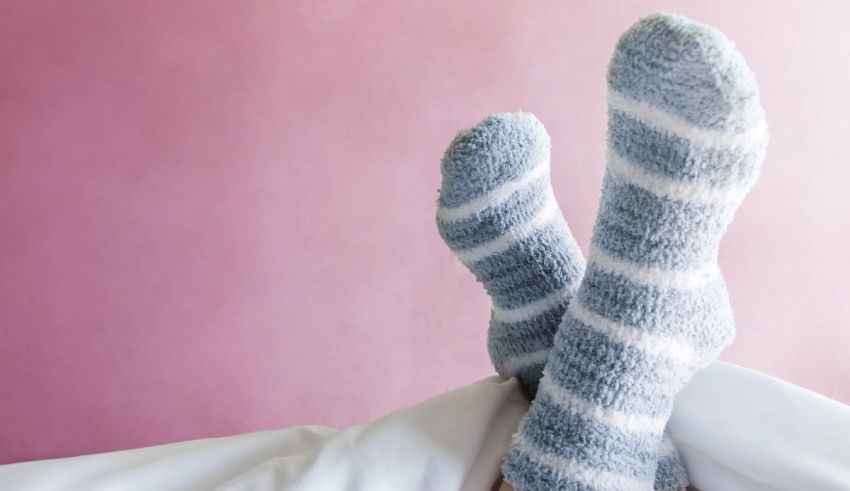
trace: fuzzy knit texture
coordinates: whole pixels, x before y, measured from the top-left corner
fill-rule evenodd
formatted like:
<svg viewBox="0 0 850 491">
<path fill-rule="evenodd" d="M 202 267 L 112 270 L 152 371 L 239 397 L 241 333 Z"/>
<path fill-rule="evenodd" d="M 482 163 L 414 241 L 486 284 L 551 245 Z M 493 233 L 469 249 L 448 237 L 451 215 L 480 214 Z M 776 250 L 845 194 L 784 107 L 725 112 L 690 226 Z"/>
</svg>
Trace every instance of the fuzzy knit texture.
<svg viewBox="0 0 850 491">
<path fill-rule="evenodd" d="M 718 245 L 741 200 L 757 178 L 767 143 L 767 129 L 754 77 L 734 45 L 715 29 L 673 14 L 657 14 L 641 19 L 619 39 L 608 72 L 608 151 L 600 205 L 589 250 L 586 272 L 560 326 L 533 405 L 520 424 L 502 468 L 505 478 L 516 490 L 651 490 L 657 468 L 667 463 L 658 450 L 675 396 L 698 370 L 714 359 L 734 338 L 734 324 L 728 295 L 717 264 Z"/>
<path fill-rule="evenodd" d="M 530 113 L 517 113 L 492 115 L 470 130 L 462 131 L 449 146 L 442 162 L 443 179 L 437 213 L 438 228 L 446 243 L 470 269 L 493 297 L 488 344 L 488 350 L 497 372 L 506 377 L 517 376 L 530 400 L 534 398 L 546 359 L 554 343 L 555 333 L 584 272 L 585 261 L 555 203 L 549 175 L 550 139 L 541 122 Z M 687 472 L 667 434 L 661 447 L 664 465 L 659 465 L 655 490 L 662 491 L 684 489 L 688 484 Z"/>
<path fill-rule="evenodd" d="M 460 132 L 448 147 L 441 163 L 442 181 L 437 208 L 437 223 L 440 234 L 451 250 L 484 286 L 492 301 L 491 318 L 488 334 L 488 351 L 498 373 L 506 377 L 517 376 L 530 399 L 535 393 L 559 323 L 584 271 L 585 261 L 559 209 L 550 182 L 550 139 L 541 122 L 528 112 L 493 114 L 471 129 Z"/>
</svg>

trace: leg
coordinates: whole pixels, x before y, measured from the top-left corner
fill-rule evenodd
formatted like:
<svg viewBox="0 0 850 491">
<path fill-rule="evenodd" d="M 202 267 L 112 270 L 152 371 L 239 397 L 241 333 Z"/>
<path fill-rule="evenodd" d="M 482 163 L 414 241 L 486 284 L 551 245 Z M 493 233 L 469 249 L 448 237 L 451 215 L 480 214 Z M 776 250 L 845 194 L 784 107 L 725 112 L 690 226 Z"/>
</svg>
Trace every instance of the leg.
<svg viewBox="0 0 850 491">
<path fill-rule="evenodd" d="M 542 124 L 531 113 L 494 114 L 471 129 L 460 133 L 446 151 L 441 167 L 443 176 L 437 212 L 437 224 L 444 241 L 485 287 L 493 303 L 487 349 L 498 372 L 505 377 L 517 376 L 530 398 L 534 396 L 559 323 L 584 271 L 585 261 L 560 211 L 552 190 L 549 175 L 550 140 Z"/>
<path fill-rule="evenodd" d="M 560 213 L 526 228 L 531 231 L 528 237 L 488 259 L 481 257 L 482 245 L 502 240 L 508 230 L 517 230 L 525 224 L 535 223 L 534 217 L 554 203 L 549 176 L 549 138 L 541 123 L 530 114 L 516 113 L 491 116 L 471 130 L 460 133 L 450 146 L 443 161 L 443 178 L 437 221 L 442 237 L 484 285 L 494 299 L 488 341 L 489 353 L 498 372 L 504 376 L 518 376 L 530 399 L 534 398 L 545 361 L 554 342 L 555 333 L 584 271 L 585 261 Z M 682 489 L 688 486 L 687 475 L 671 441 L 665 451 L 667 465 L 659 466 L 656 490 L 661 491 Z"/>
<path fill-rule="evenodd" d="M 507 480 L 519 491 L 651 489 L 659 460 L 659 444 L 677 392 L 689 381 L 694 372 L 714 359 L 735 335 L 726 289 L 717 265 L 717 250 L 722 236 L 744 194 L 756 179 L 768 138 L 755 82 L 741 55 L 720 32 L 675 15 L 659 14 L 642 19 L 621 38 L 609 67 L 609 150 L 603 189 L 585 275 L 560 327 L 533 406 L 522 422 L 502 469 Z"/>
</svg>

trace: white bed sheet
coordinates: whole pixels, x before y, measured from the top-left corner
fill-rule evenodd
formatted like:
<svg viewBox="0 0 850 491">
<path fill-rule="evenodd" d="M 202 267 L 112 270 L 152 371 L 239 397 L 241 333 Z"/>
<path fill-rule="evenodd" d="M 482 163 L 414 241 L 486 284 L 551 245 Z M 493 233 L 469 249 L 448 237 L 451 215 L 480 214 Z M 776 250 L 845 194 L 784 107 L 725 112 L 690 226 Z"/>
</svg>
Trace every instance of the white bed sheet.
<svg viewBox="0 0 850 491">
<path fill-rule="evenodd" d="M 379 491 L 489 490 L 497 476 L 498 465 L 517 423 L 528 408 L 515 381 L 491 377 L 389 415 L 369 424 L 339 430 L 316 426 L 306 426 L 220 438 L 199 440 L 104 454 L 0 466 L 0 490 L 30 491 L 41 490 L 286 490 L 311 491 L 358 490 Z M 754 371 L 723 363 L 716 363 L 698 374 L 677 400 L 670 429 L 695 485 L 705 491 L 769 490 L 850 490 L 850 407 Z"/>
</svg>

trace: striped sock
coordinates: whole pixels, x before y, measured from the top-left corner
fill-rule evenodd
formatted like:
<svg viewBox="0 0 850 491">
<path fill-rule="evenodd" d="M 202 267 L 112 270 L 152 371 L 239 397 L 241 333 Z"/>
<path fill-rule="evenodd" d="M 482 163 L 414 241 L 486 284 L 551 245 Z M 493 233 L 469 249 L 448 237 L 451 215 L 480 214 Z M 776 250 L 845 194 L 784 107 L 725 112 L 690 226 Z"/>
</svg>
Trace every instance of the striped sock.
<svg viewBox="0 0 850 491">
<path fill-rule="evenodd" d="M 755 180 L 766 148 L 767 134 L 754 77 L 730 41 L 714 29 L 670 14 L 657 14 L 641 20 L 621 37 L 610 64 L 608 76 L 609 100 L 608 156 L 600 206 L 592 239 L 586 272 L 558 331 L 534 404 L 520 425 L 503 466 L 504 476 L 518 490 L 595 490 L 652 489 L 656 468 L 667 464 L 657 450 L 676 395 L 696 371 L 714 359 L 734 337 L 734 325 L 726 289 L 717 264 L 718 244 L 738 205 Z"/>
<path fill-rule="evenodd" d="M 506 377 L 517 376 L 530 399 L 535 393 L 559 323 L 584 271 L 585 261 L 561 213 L 552 190 L 549 175 L 550 139 L 541 122 L 529 113 L 516 112 L 490 116 L 473 128 L 459 133 L 447 149 L 441 163 L 442 179 L 437 211 L 437 226 L 446 244 L 484 286 L 492 300 L 491 320 L 488 335 L 488 350 L 497 372 Z"/>
<path fill-rule="evenodd" d="M 443 180 L 437 214 L 438 227 L 444 240 L 485 286 L 494 299 L 488 340 L 488 350 L 497 372 L 506 377 L 517 375 L 530 398 L 534 398 L 557 329 L 584 271 L 585 261 L 555 203 L 549 178 L 549 137 L 542 124 L 530 113 L 492 115 L 472 129 L 459 134 L 449 147 L 442 162 Z M 658 468 L 657 491 L 682 489 L 688 485 L 687 473 L 668 435 L 662 448 L 666 464 Z M 548 222 L 534 219 L 548 207 L 555 209 Z"/>
</svg>

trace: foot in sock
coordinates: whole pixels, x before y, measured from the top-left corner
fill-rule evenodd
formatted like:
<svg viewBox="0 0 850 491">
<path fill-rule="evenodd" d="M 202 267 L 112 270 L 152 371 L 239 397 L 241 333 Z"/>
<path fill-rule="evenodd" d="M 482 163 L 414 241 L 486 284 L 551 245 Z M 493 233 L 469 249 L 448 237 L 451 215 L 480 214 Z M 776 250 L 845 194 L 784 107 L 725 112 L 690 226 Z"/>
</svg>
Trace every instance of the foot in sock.
<svg viewBox="0 0 850 491">
<path fill-rule="evenodd" d="M 585 261 L 556 204 L 549 177 L 550 140 L 542 124 L 530 113 L 492 115 L 472 129 L 460 133 L 448 148 L 442 163 L 443 181 L 438 205 L 437 222 L 441 235 L 449 246 L 484 285 L 494 301 L 488 338 L 489 353 L 498 372 L 507 377 L 517 375 L 529 398 L 533 399 L 558 326 L 584 272 Z M 666 464 L 658 468 L 658 491 L 682 489 L 688 485 L 687 475 L 672 443 L 668 439 L 662 447 Z"/>
<path fill-rule="evenodd" d="M 586 272 L 559 328 L 534 403 L 518 429 L 502 469 L 506 479 L 517 491 L 650 489 L 661 457 L 657 449 L 676 394 L 689 381 L 694 372 L 713 360 L 734 337 L 734 326 L 726 289 L 716 262 L 719 243 L 741 200 L 757 178 L 768 138 L 754 77 L 730 41 L 714 29 L 674 15 L 658 14 L 640 20 L 621 37 L 608 69 L 609 119 L 607 164 L 599 210 L 593 233 Z"/>
<path fill-rule="evenodd" d="M 437 224 L 441 235 L 448 246 L 484 286 L 493 301 L 488 336 L 488 350 L 498 373 L 506 377 L 517 376 L 529 398 L 535 393 L 559 323 L 584 271 L 585 261 L 560 211 L 552 190 L 549 175 L 550 139 L 541 122 L 529 113 L 516 112 L 492 115 L 473 128 L 459 133 L 446 151 L 441 163 L 442 180 L 437 209 Z"/>
</svg>

